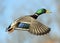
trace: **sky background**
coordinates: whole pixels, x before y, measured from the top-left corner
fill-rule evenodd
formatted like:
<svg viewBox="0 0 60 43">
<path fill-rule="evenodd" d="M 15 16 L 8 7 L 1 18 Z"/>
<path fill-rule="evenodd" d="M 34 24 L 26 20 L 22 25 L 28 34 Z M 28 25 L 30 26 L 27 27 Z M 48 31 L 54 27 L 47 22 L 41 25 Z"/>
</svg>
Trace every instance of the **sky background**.
<svg viewBox="0 0 60 43">
<path fill-rule="evenodd" d="M 60 1 L 58 0 L 0 0 L 0 43 L 60 43 Z M 53 13 L 48 14 L 44 15 L 46 14 L 39 16 L 37 20 L 41 22 L 51 28 L 51 29 L 50 33 L 42 36 L 31 35 L 31 34 L 25 31 L 16 31 L 16 29 L 13 33 L 9 33 L 5 31 L 8 26 L 16 19 L 22 16 L 34 14 L 34 12 L 37 12 L 35 11 L 42 8 L 44 8 L 52 12 Z"/>
</svg>

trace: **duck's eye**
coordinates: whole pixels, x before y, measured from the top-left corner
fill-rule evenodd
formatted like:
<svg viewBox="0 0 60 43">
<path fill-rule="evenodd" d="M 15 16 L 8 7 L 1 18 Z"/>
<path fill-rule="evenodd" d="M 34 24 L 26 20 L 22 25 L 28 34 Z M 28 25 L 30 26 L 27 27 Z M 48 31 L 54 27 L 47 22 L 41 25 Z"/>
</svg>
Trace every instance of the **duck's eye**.
<svg viewBox="0 0 60 43">
<path fill-rule="evenodd" d="M 19 22 L 17 26 L 19 27 L 17 28 L 22 28 L 29 29 L 30 25 L 31 24 L 23 23 Z"/>
</svg>

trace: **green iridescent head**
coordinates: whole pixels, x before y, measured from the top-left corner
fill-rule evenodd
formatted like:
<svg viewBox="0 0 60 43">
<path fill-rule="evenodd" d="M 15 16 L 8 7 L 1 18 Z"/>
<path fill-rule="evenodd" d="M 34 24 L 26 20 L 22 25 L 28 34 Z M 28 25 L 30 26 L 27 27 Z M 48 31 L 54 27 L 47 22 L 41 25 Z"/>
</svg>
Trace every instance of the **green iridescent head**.
<svg viewBox="0 0 60 43">
<path fill-rule="evenodd" d="M 44 9 L 38 9 L 36 13 L 34 13 L 39 15 L 47 12 L 47 10 L 43 8 Z"/>
</svg>

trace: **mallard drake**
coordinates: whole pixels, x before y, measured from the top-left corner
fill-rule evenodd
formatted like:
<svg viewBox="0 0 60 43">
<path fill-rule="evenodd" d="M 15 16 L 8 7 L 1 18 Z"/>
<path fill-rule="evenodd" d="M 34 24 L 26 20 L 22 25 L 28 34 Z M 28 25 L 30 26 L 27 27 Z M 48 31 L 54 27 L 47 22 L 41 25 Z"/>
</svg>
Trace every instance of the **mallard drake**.
<svg viewBox="0 0 60 43">
<path fill-rule="evenodd" d="M 11 32 L 15 31 L 13 30 L 18 30 L 27 31 L 31 33 L 32 34 L 39 35 L 43 35 L 49 33 L 51 29 L 47 26 L 46 26 L 40 22 L 35 19 L 37 19 L 39 15 L 46 13 L 48 13 L 48 11 L 46 9 L 42 8 L 43 9 L 38 9 L 33 15 L 29 15 L 27 16 L 21 17 L 15 20 L 6 30 L 6 31 Z"/>
</svg>

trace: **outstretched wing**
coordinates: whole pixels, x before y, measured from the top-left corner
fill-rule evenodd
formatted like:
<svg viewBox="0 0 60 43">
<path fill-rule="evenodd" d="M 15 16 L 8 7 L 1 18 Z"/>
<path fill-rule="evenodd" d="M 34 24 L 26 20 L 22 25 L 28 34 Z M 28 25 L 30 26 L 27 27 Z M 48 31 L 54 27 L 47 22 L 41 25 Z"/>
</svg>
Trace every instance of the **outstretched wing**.
<svg viewBox="0 0 60 43">
<path fill-rule="evenodd" d="M 18 22 L 22 22 L 23 23 L 19 23 L 18 29 L 22 28 L 20 29 L 23 30 L 27 30 L 26 28 L 28 27 L 28 33 L 29 32 L 36 35 L 43 35 L 49 33 L 50 29 L 50 28 L 41 23 L 37 21 L 31 17 L 27 16 L 25 16 L 25 17 L 20 19 L 19 21 L 18 19 Z M 28 25 L 28 24 L 29 24 L 30 25 Z"/>
<path fill-rule="evenodd" d="M 49 33 L 50 29 L 50 28 L 37 21 L 33 21 L 30 25 L 29 32 L 36 35 L 43 35 Z"/>
</svg>

